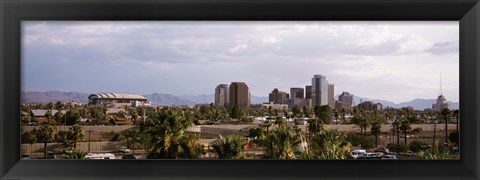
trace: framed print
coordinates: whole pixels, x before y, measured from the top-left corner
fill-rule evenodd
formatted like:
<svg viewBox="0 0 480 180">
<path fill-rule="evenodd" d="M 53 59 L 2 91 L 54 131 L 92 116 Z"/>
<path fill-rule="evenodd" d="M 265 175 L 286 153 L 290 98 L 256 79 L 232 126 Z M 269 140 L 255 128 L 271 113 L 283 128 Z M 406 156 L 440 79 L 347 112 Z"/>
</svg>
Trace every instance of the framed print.
<svg viewBox="0 0 480 180">
<path fill-rule="evenodd" d="M 473 179 L 479 179 L 479 88 L 479 29 L 480 6 L 476 0 L 453 1 L 449 0 L 429 1 L 406 0 L 384 1 L 249 1 L 105 1 L 44 1 L 1 1 L 0 122 L 1 132 L 1 179 L 230 179 Z"/>
</svg>

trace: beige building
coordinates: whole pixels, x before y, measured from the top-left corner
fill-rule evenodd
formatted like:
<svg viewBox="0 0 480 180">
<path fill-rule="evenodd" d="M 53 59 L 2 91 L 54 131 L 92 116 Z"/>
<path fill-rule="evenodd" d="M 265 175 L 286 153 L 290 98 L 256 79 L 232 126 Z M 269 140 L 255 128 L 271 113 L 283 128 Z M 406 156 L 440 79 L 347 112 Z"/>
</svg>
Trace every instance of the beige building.
<svg viewBox="0 0 480 180">
<path fill-rule="evenodd" d="M 270 103 L 279 104 L 287 104 L 287 99 L 289 98 L 289 94 L 285 92 L 279 91 L 276 87 L 269 95 L 269 101 Z"/>
<path fill-rule="evenodd" d="M 331 108 L 335 108 L 334 92 L 334 84 L 328 84 L 328 104 Z"/>
</svg>

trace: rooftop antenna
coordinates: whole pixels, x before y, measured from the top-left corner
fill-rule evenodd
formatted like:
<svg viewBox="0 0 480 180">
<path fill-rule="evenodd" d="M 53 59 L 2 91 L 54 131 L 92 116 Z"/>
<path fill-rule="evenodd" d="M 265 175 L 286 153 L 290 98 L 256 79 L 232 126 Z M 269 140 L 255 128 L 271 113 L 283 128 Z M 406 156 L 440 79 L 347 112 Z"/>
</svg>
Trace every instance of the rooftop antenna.
<svg viewBox="0 0 480 180">
<path fill-rule="evenodd" d="M 440 96 L 443 95 L 442 86 L 442 74 L 440 71 L 440 85 L 439 94 Z"/>
</svg>

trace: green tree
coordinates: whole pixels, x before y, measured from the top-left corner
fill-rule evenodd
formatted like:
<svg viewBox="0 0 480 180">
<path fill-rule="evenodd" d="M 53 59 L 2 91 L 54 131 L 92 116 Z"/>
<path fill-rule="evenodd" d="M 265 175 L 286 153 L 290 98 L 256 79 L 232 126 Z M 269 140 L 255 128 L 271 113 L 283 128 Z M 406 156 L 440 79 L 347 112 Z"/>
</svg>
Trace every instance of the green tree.
<svg viewBox="0 0 480 180">
<path fill-rule="evenodd" d="M 60 110 L 64 108 L 65 106 L 65 104 L 60 101 L 57 101 L 55 105 L 55 109 Z"/>
<path fill-rule="evenodd" d="M 324 105 L 318 106 L 318 105 L 314 107 L 314 111 L 317 118 L 319 119 L 324 123 L 328 124 L 330 123 L 330 119 L 332 115 L 332 111 L 329 105 Z"/>
<path fill-rule="evenodd" d="M 45 114 L 46 120 L 47 118 L 47 123 L 51 124 L 50 123 L 50 119 L 53 117 L 52 114 L 51 110 L 48 110 Z"/>
<path fill-rule="evenodd" d="M 297 105 L 295 105 L 292 109 L 292 111 L 294 118 L 300 117 L 304 114 L 302 114 L 302 109 Z"/>
<path fill-rule="evenodd" d="M 217 143 L 213 145 L 212 144 L 213 152 L 217 154 L 219 159 L 244 159 L 245 157 L 243 153 L 244 149 L 244 147 L 246 144 L 240 135 L 232 135 L 224 137 L 223 138 L 220 134 L 220 142 Z"/>
<path fill-rule="evenodd" d="M 375 138 L 375 147 L 379 146 L 378 145 L 378 137 L 381 132 L 381 124 L 378 122 L 376 121 L 372 123 L 371 130 L 371 136 L 372 134 Z"/>
<path fill-rule="evenodd" d="M 452 113 L 452 111 L 447 108 L 446 108 L 441 111 L 441 114 L 444 119 L 445 125 L 445 137 L 444 142 L 447 143 L 448 143 L 448 122 L 450 117 Z"/>
<path fill-rule="evenodd" d="M 306 106 L 305 105 L 302 109 L 303 111 L 303 115 L 304 113 L 305 117 L 310 118 L 311 116 L 310 108 Z"/>
<path fill-rule="evenodd" d="M 457 139 L 453 141 L 451 139 L 451 142 L 455 142 L 458 146 L 460 142 L 459 129 L 459 121 L 460 113 L 458 109 L 457 109 L 452 112 L 454 113 L 452 113 L 456 120 L 456 127 Z"/>
<path fill-rule="evenodd" d="M 53 142 L 56 138 L 55 128 L 53 126 L 46 124 L 44 124 L 37 132 L 36 136 L 39 142 L 45 143 L 44 144 L 44 157 L 46 160 L 47 156 L 47 143 L 49 143 Z"/>
<path fill-rule="evenodd" d="M 172 108 L 165 107 L 165 108 L 154 114 L 145 123 L 140 126 L 140 131 L 149 135 L 149 152 L 146 158 L 153 159 L 191 159 L 196 158 L 203 154 L 203 150 L 200 145 L 196 141 L 198 140 L 198 136 L 184 132 L 193 122 L 191 117 L 183 112 L 183 111 Z"/>
<path fill-rule="evenodd" d="M 275 122 L 276 125 L 284 125 L 286 123 L 284 119 L 282 117 L 278 116 L 277 115 Z"/>
<path fill-rule="evenodd" d="M 403 132 L 404 136 L 404 144 L 407 145 L 407 136 L 408 132 L 412 129 L 411 126 L 410 121 L 406 119 L 404 119 L 400 122 L 400 126 L 399 129 Z"/>
<path fill-rule="evenodd" d="M 57 125 L 60 125 L 62 121 L 64 115 L 61 110 L 59 110 L 54 114 L 54 118 L 55 120 Z"/>
<path fill-rule="evenodd" d="M 449 138 L 450 142 L 451 142 L 457 145 L 459 144 L 459 135 L 458 131 L 453 131 L 455 132 L 451 132 L 449 135 Z"/>
<path fill-rule="evenodd" d="M 69 126 L 69 131 L 67 133 L 66 139 L 69 141 L 71 141 L 73 146 L 73 149 L 76 149 L 78 141 L 84 139 L 84 134 L 83 129 L 80 125 L 76 124 L 70 127 Z"/>
<path fill-rule="evenodd" d="M 301 152 L 298 148 L 298 145 L 302 142 L 303 136 L 300 132 L 300 130 L 287 125 L 282 125 L 268 134 L 266 139 L 261 143 L 266 149 L 264 158 L 271 159 L 296 159 Z"/>
<path fill-rule="evenodd" d="M 308 130 L 309 134 L 315 136 L 319 134 L 324 130 L 323 125 L 320 120 L 319 120 L 315 118 L 313 119 L 309 119 L 308 122 Z"/>
<path fill-rule="evenodd" d="M 46 106 L 49 110 L 53 110 L 55 106 L 52 102 L 49 102 Z"/>
<path fill-rule="evenodd" d="M 331 130 L 327 130 L 318 136 L 312 139 L 313 146 L 312 151 L 314 154 L 315 158 L 322 159 L 345 159 L 352 158 L 350 152 L 350 148 L 351 144 L 347 140 L 347 134 L 343 132 L 336 129 Z"/>
</svg>

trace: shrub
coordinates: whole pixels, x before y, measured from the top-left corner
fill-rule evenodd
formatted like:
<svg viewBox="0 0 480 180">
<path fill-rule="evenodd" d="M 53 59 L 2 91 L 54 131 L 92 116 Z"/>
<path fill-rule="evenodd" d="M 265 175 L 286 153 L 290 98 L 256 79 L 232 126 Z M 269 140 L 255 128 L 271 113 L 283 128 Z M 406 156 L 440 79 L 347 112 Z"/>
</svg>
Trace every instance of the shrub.
<svg viewBox="0 0 480 180">
<path fill-rule="evenodd" d="M 459 141 L 459 135 L 458 131 L 454 131 L 448 134 L 450 135 L 448 137 L 450 142 L 455 144 L 459 144 L 458 139 Z"/>
<path fill-rule="evenodd" d="M 374 147 L 374 141 L 372 137 L 367 137 L 363 135 L 356 133 L 355 133 L 352 132 L 347 134 L 347 141 L 353 146 L 360 146 L 365 149 L 370 149 Z"/>
<path fill-rule="evenodd" d="M 407 150 L 407 149 L 406 145 L 402 144 L 398 144 L 390 143 L 391 144 L 387 144 L 387 147 L 390 151 L 395 152 L 406 152 Z"/>
<path fill-rule="evenodd" d="M 418 152 L 426 150 L 428 148 L 425 148 L 427 144 L 423 142 L 417 140 L 413 140 L 415 141 L 410 142 L 409 147 L 410 150 L 416 153 L 418 153 Z"/>
</svg>

